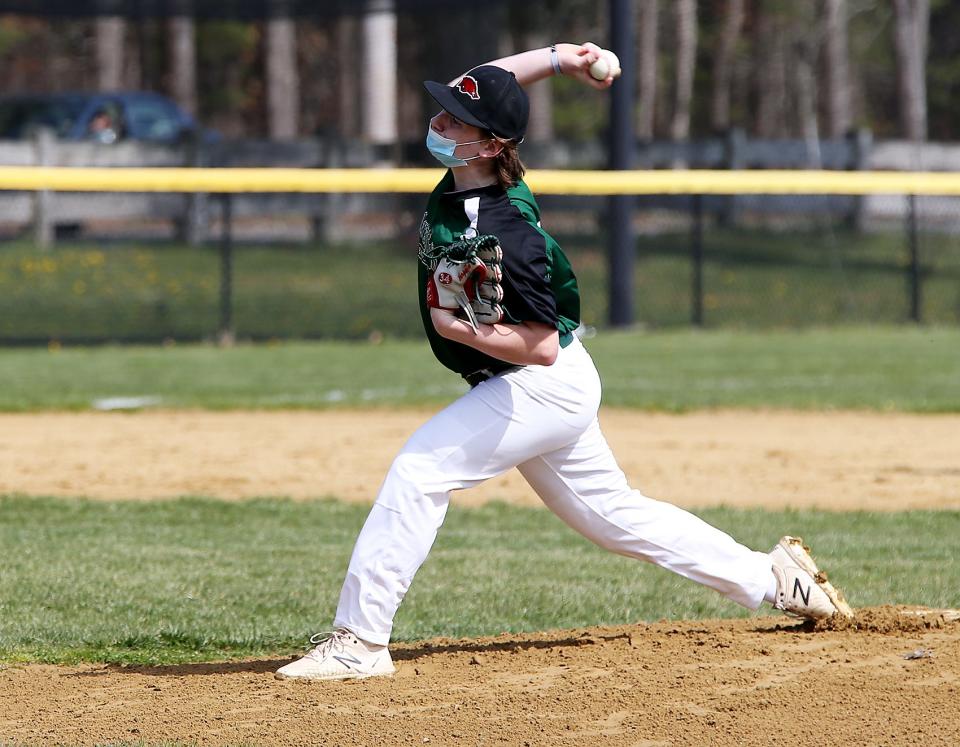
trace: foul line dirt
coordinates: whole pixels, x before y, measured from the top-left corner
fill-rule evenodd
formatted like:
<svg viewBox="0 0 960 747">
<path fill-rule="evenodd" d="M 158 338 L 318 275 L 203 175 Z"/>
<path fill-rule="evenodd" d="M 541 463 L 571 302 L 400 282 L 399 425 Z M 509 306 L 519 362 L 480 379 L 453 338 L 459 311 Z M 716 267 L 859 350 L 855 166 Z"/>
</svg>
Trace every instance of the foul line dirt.
<svg viewBox="0 0 960 747">
<path fill-rule="evenodd" d="M 284 495 L 301 499 L 331 496 L 350 501 L 371 502 L 392 459 L 407 437 L 432 414 L 422 410 L 320 411 L 82 413 L 0 414 L 0 493 L 142 500 L 195 494 L 230 499 Z M 688 507 L 720 505 L 769 508 L 812 507 L 833 510 L 891 510 L 960 508 L 960 415 L 924 415 L 845 412 L 726 411 L 673 415 L 606 409 L 600 414 L 604 432 L 632 484 L 647 495 Z M 477 505 L 493 498 L 533 506 L 540 502 L 515 471 L 455 497 L 459 505 Z"/>
</svg>

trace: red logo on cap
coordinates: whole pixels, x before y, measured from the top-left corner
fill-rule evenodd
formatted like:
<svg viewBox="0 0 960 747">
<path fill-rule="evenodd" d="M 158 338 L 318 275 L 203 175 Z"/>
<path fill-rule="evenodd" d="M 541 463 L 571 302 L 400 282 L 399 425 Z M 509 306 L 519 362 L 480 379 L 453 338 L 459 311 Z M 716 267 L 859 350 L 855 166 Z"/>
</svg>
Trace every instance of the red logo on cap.
<svg viewBox="0 0 960 747">
<path fill-rule="evenodd" d="M 457 89 L 461 92 L 467 95 L 474 100 L 478 100 L 480 99 L 477 81 L 472 76 L 466 75 L 457 83 Z"/>
</svg>

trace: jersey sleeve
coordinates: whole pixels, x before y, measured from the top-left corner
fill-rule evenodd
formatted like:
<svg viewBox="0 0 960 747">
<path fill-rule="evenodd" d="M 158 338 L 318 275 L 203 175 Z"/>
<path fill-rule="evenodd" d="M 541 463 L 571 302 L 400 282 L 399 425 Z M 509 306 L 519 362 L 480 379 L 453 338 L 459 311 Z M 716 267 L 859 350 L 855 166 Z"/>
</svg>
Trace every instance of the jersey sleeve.
<svg viewBox="0 0 960 747">
<path fill-rule="evenodd" d="M 499 237 L 504 251 L 504 286 L 505 294 L 503 305 L 507 319 L 513 323 L 532 321 L 554 326 L 557 321 L 557 309 L 550 278 L 551 266 L 546 239 L 534 227 L 524 221 L 518 221 Z"/>
<path fill-rule="evenodd" d="M 497 236 L 503 251 L 503 276 L 502 285 L 504 296 L 501 305 L 504 310 L 504 322 L 511 323 L 534 322 L 555 326 L 558 320 L 557 304 L 551 282 L 552 266 L 550 248 L 544 235 L 539 229 L 525 204 L 512 201 L 506 194 L 501 193 L 482 203 L 477 215 L 476 227 L 479 234 L 491 234 Z"/>
</svg>

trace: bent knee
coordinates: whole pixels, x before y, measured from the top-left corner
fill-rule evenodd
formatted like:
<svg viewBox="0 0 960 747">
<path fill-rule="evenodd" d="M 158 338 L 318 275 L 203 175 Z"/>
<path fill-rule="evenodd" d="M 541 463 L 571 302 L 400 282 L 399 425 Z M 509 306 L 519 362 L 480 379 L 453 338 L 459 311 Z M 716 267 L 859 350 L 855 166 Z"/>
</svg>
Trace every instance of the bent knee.
<svg viewBox="0 0 960 747">
<path fill-rule="evenodd" d="M 406 485 L 420 485 L 426 476 L 432 472 L 429 462 L 420 455 L 416 454 L 401 453 L 394 460 L 387 474 L 385 482 L 391 482 Z"/>
<path fill-rule="evenodd" d="M 441 473 L 436 463 L 419 455 L 402 453 L 395 458 L 387 474 L 375 503 L 390 509 L 403 511 L 419 504 L 428 504 L 435 507 L 446 504 L 449 499 L 449 477 Z"/>
</svg>

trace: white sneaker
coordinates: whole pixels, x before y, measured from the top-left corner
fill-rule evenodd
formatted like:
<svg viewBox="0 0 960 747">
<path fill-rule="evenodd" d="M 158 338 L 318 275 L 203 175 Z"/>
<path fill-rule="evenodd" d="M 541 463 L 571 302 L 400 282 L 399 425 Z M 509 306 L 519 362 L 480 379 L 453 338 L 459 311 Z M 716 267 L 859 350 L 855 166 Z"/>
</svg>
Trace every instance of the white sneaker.
<svg viewBox="0 0 960 747">
<path fill-rule="evenodd" d="M 811 619 L 827 618 L 837 613 L 849 618 L 854 617 L 853 612 L 841 593 L 830 584 L 825 574 L 820 571 L 800 538 L 784 536 L 769 554 L 772 564 L 772 569 L 777 581 L 777 597 L 774 607 L 796 616 Z"/>
<path fill-rule="evenodd" d="M 342 628 L 332 632 L 319 634 L 310 638 L 310 643 L 319 645 L 303 657 L 280 668 L 275 674 L 277 679 L 340 680 L 392 675 L 395 671 L 389 651 L 385 646 L 377 647 L 377 651 L 371 651 L 367 644 L 347 629 Z"/>
</svg>

